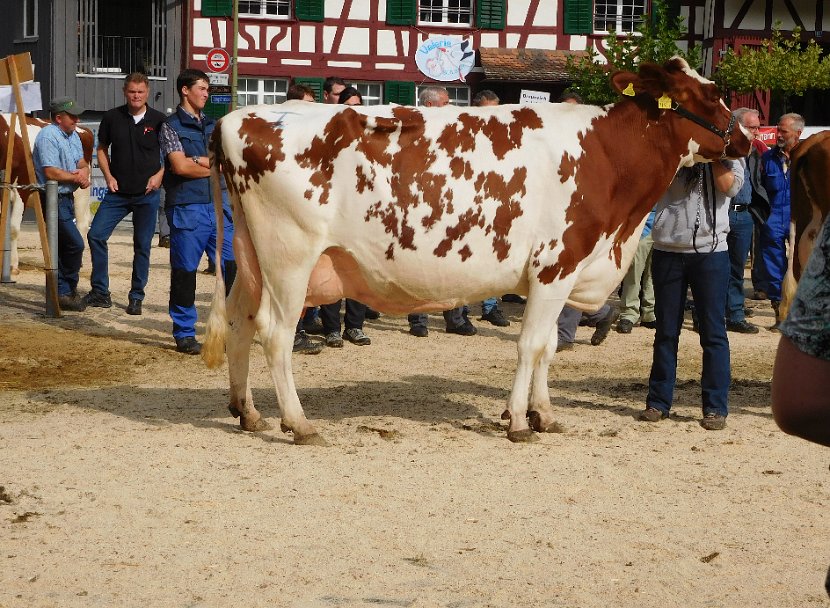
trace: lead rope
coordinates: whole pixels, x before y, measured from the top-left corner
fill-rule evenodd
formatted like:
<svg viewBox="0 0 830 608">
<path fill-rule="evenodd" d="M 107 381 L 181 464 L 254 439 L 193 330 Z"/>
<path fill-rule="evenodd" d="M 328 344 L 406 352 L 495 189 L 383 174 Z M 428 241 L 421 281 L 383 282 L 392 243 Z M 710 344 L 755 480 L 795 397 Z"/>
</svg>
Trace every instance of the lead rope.
<svg viewBox="0 0 830 608">
<path fill-rule="evenodd" d="M 704 163 L 698 163 L 697 190 L 698 198 L 696 208 L 696 214 L 693 232 L 693 248 L 696 253 L 701 253 L 698 249 L 696 243 L 697 234 L 701 224 L 701 209 L 704 203 L 710 200 L 708 184 L 706 185 Z M 716 196 L 711 196 L 712 204 L 711 218 L 710 222 L 712 227 L 712 246 L 708 253 L 712 253 L 716 249 L 719 239 L 716 230 L 715 214 L 716 212 Z M 712 171 L 709 176 L 712 182 L 711 187 L 712 194 L 714 195 L 714 177 Z"/>
</svg>

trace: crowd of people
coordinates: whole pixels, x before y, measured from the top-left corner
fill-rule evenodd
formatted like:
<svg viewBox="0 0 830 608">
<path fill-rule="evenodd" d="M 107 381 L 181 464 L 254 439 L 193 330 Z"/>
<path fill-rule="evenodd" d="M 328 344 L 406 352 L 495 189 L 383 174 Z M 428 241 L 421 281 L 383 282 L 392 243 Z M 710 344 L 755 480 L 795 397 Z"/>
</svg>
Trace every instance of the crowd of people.
<svg viewBox="0 0 830 608">
<path fill-rule="evenodd" d="M 702 426 L 710 431 L 725 428 L 731 377 L 728 332 L 758 333 L 759 327 L 746 320 L 751 311 L 745 303 L 744 272 L 753 242 L 753 297 L 769 299 L 776 315 L 774 329 L 783 328 L 782 352 L 797 350 L 827 361 L 826 317 L 822 342 L 802 333 L 812 309 L 806 300 L 787 324 L 779 316 L 782 279 L 787 267 L 786 245 L 789 229 L 789 161 L 805 125 L 802 116 L 786 113 L 778 122 L 776 147 L 769 149 L 757 138 L 746 159 L 718 161 L 681 168 L 648 217 L 633 261 L 620 286 L 620 309 L 608 303 L 593 315 L 565 306 L 558 320 L 559 351 L 572 348 L 579 323 L 596 327 L 590 344 L 602 344 L 615 322 L 618 334 L 630 334 L 636 325 L 654 331 L 653 359 L 642 421 L 656 423 L 670 416 L 676 376 L 679 338 L 686 310 L 693 308 L 694 329 L 699 333 L 702 350 Z M 108 188 L 87 236 L 92 262 L 89 292 L 81 298 L 78 287 L 84 241 L 73 221 L 73 191 L 89 185 L 90 174 L 75 127 L 84 109 L 67 96 L 50 102 L 52 122 L 36 138 L 33 157 L 39 181 L 58 181 L 58 292 L 61 309 L 73 311 L 112 306 L 108 274 L 108 240 L 120 221 L 132 213 L 134 254 L 126 314 L 141 315 L 150 266 L 150 252 L 160 210 L 160 188 L 165 190 L 163 245 L 170 247 L 169 313 L 177 352 L 195 355 L 202 349 L 196 337 L 196 273 L 203 254 L 212 260 L 219 249 L 228 290 L 234 281 L 233 225 L 226 185 L 221 183 L 223 217 L 216 218 L 209 181 L 208 143 L 216 121 L 204 114 L 210 80 L 203 71 L 187 68 L 176 79 L 181 103 L 169 117 L 148 106 L 149 80 L 141 73 L 127 75 L 123 88 L 125 104 L 105 112 L 99 129 L 97 159 Z M 294 352 L 317 354 L 325 347 L 342 348 L 345 340 L 361 347 L 372 343 L 364 331 L 365 320 L 380 316 L 361 302 L 348 299 L 304 311 L 295 331 Z M 323 103 L 363 106 L 362 94 L 340 78 L 330 76 L 323 85 Z M 466 305 L 443 312 L 447 333 L 468 336 L 477 334 Z M 446 88 L 430 85 L 420 92 L 419 105 L 438 108 L 451 102 Z M 483 301 L 481 320 L 502 328 L 509 325 L 495 297 Z M 760 124 L 759 112 L 743 107 L 733 114 L 748 133 L 757 134 Z M 409 314 L 409 333 L 416 337 L 428 337 L 427 314 Z M 296 83 L 287 91 L 287 99 L 315 102 L 314 90 Z M 496 106 L 501 102 L 493 91 L 480 91 L 471 102 L 475 106 Z M 224 224 L 224 242 L 216 242 L 217 221 Z M 567 94 L 559 102 L 582 103 L 577 94 Z M 523 301 L 519 295 L 504 294 L 503 301 Z M 828 280 L 818 283 L 825 296 Z M 817 251 L 828 247 L 826 237 Z"/>
</svg>

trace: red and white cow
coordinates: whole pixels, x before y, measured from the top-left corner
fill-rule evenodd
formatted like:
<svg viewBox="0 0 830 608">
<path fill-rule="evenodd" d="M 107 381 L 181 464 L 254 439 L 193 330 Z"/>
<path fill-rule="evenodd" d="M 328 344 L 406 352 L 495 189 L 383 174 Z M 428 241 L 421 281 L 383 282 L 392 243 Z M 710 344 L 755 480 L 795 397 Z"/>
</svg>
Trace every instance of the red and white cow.
<svg viewBox="0 0 830 608">
<path fill-rule="evenodd" d="M 12 274 L 19 274 L 19 257 L 17 243 L 19 236 L 25 204 L 27 204 L 30 194 L 28 190 L 12 190 L 10 198 L 10 219 L 11 225 L 10 254 L 10 265 Z M 20 122 L 16 121 L 16 137 L 13 149 L 12 171 L 8 183 L 30 184 L 23 154 L 23 140 L 20 134 Z M 76 190 L 74 203 L 76 224 L 81 234 L 85 235 L 91 223 L 90 196 L 90 188 L 80 189 Z M 0 168 L 5 170 L 10 128 L 10 114 L 0 114 Z M 78 126 L 77 130 L 82 143 L 85 159 L 91 167 L 94 143 L 94 135 L 91 130 Z M 30 145 L 34 146 L 35 139 L 42 128 L 50 123 L 39 118 L 27 117 L 28 136 Z"/>
<path fill-rule="evenodd" d="M 506 414 L 510 421 L 508 438 L 517 442 L 537 439 L 532 430 L 545 431 L 555 428 L 547 383 L 549 364 L 556 353 L 556 319 L 565 302 L 582 309 L 597 309 L 621 279 L 634 254 L 646 216 L 680 167 L 701 160 L 746 156 L 750 145 L 747 133 L 734 123 L 715 86 L 677 57 L 663 66 L 643 64 L 638 74 L 623 72 L 611 76 L 615 89 L 631 96 L 608 108 L 568 104 L 466 108 L 346 107 L 298 102 L 244 108 L 222 118 L 211 143 L 212 167 L 220 163 L 232 197 L 238 274 L 226 303 L 220 267 L 203 353 L 207 365 L 220 366 L 226 346 L 230 379 L 230 409 L 246 431 L 269 428 L 254 406 L 248 381 L 250 343 L 257 330 L 276 386 L 284 431 L 292 430 L 296 444 L 325 444 L 303 412 L 293 382 L 291 361 L 294 330 L 302 307 L 350 297 L 383 312 L 440 311 L 506 291 L 528 296 L 518 348 L 518 367 Z M 670 99 L 674 109 L 658 109 L 658 98 Z"/>
<path fill-rule="evenodd" d="M 810 136 L 793 149 L 791 160 L 791 225 L 788 269 L 782 285 L 782 299 L 779 311 L 780 318 L 785 318 L 794 297 L 798 281 L 811 253 L 816 238 L 830 211 L 830 131 L 823 131 Z"/>
</svg>

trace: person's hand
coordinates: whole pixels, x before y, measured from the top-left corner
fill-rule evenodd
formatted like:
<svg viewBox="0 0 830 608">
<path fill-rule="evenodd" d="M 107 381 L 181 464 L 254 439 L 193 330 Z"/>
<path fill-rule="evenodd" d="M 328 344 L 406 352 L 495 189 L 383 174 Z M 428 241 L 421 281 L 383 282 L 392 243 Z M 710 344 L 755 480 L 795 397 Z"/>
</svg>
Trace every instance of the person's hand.
<svg viewBox="0 0 830 608">
<path fill-rule="evenodd" d="M 74 177 L 73 182 L 78 184 L 82 188 L 88 188 L 90 184 L 89 173 L 86 169 L 79 169 L 72 171 Z"/>
<path fill-rule="evenodd" d="M 148 180 L 146 187 L 145 194 L 149 194 L 150 192 L 158 190 L 160 188 L 162 179 L 157 175 L 152 175 Z"/>
<path fill-rule="evenodd" d="M 110 176 L 110 177 L 106 179 L 107 186 L 110 192 L 118 192 L 118 188 L 119 189 L 117 180 L 112 176 Z"/>
</svg>

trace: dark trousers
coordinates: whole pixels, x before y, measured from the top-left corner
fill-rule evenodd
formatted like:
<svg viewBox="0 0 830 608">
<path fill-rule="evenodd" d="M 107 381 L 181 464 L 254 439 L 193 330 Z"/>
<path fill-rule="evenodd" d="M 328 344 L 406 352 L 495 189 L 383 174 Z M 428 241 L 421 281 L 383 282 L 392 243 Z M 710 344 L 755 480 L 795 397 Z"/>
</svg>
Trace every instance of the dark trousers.
<svg viewBox="0 0 830 608">
<path fill-rule="evenodd" d="M 751 214 L 747 211 L 734 211 L 729 211 L 730 230 L 727 237 L 730 267 L 727 296 L 726 319 L 730 322 L 740 322 L 745 320 L 744 306 L 745 302 L 744 287 L 744 272 L 747 259 L 752 240 L 754 224 Z"/>
<path fill-rule="evenodd" d="M 673 253 L 653 250 L 652 267 L 655 298 L 656 329 L 653 350 L 653 358 L 646 404 L 667 414 L 671 408 L 676 377 L 678 343 L 683 320 L 687 289 L 691 288 L 697 314 L 703 358 L 701 382 L 703 413 L 726 416 L 728 412 L 728 392 L 731 378 L 729 345 L 726 331 L 724 315 L 729 269 L 729 255 L 727 251 L 701 254 Z"/>
<path fill-rule="evenodd" d="M 133 261 L 131 287 L 129 294 L 130 299 L 144 300 L 144 289 L 148 281 L 150 264 L 150 254 L 160 199 L 159 191 L 154 191 L 144 195 L 134 196 L 124 196 L 111 192 L 107 194 L 95 214 L 87 238 L 89 244 L 92 261 L 91 286 L 93 290 L 105 294 L 109 294 L 108 259 L 108 240 L 116 227 L 128 214 L 132 213 L 133 225 Z"/>
<path fill-rule="evenodd" d="M 594 326 L 608 315 L 610 311 L 610 306 L 606 302 L 598 311 L 591 313 L 585 313 L 568 305 L 564 306 L 558 318 L 558 343 L 573 343 L 574 341 L 578 326 L 584 315 L 589 326 Z"/>
<path fill-rule="evenodd" d="M 335 333 L 340 333 L 340 312 L 343 299 L 334 303 L 320 306 L 319 310 L 319 314 L 326 334 Z M 344 324 L 346 330 L 355 328 L 362 329 L 365 319 L 366 305 L 351 299 L 346 298 Z"/>
<path fill-rule="evenodd" d="M 84 240 L 75 224 L 74 201 L 72 194 L 59 194 L 58 199 L 57 229 L 58 235 L 58 269 L 57 284 L 59 296 L 67 296 L 76 292 L 79 279 L 79 272 L 82 265 L 82 259 L 84 248 Z"/>
<path fill-rule="evenodd" d="M 444 318 L 447 329 L 455 328 L 465 324 L 468 320 L 468 308 L 466 305 L 445 311 L 442 314 Z M 422 327 L 427 328 L 428 315 L 425 313 L 414 313 L 407 316 L 410 328 L 417 327 Z"/>
</svg>

